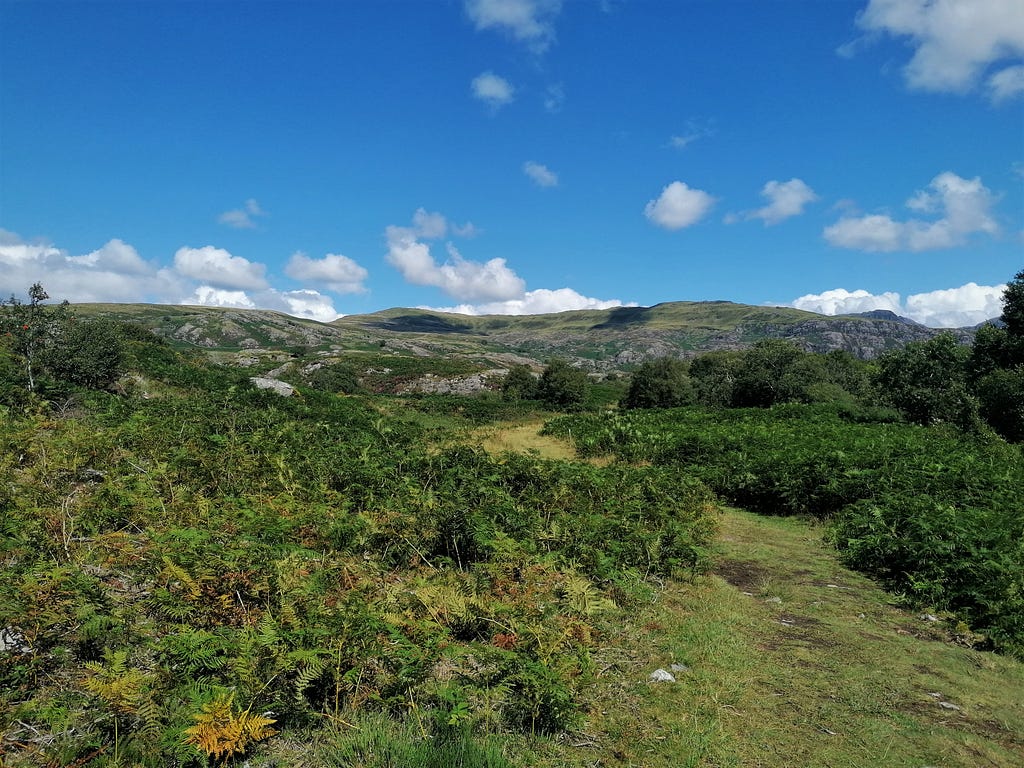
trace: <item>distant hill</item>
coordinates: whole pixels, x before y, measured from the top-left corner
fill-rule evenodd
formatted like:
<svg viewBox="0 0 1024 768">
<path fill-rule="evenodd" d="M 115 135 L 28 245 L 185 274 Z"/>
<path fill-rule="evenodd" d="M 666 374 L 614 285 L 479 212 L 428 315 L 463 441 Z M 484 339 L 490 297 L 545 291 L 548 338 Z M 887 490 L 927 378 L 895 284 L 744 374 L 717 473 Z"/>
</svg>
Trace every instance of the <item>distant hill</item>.
<svg viewBox="0 0 1024 768">
<path fill-rule="evenodd" d="M 709 351 L 743 349 L 763 338 L 787 339 L 812 352 L 843 350 L 865 360 L 910 342 L 929 339 L 940 332 L 884 310 L 849 315 L 827 316 L 790 308 L 755 306 L 716 301 L 712 302 L 668 302 L 649 307 L 626 307 L 519 316 L 500 315 L 470 316 L 399 307 L 364 315 L 349 315 L 327 324 L 293 317 L 272 311 L 162 305 L 91 304 L 75 305 L 79 313 L 136 321 L 175 343 L 214 351 L 235 352 L 258 349 L 284 351 L 294 354 L 380 350 L 422 356 L 455 356 L 502 363 L 515 359 L 540 362 L 556 355 L 599 372 L 632 367 L 646 359 L 668 355 L 687 358 Z M 974 329 L 954 329 L 954 333 L 966 344 L 972 338 Z"/>
</svg>

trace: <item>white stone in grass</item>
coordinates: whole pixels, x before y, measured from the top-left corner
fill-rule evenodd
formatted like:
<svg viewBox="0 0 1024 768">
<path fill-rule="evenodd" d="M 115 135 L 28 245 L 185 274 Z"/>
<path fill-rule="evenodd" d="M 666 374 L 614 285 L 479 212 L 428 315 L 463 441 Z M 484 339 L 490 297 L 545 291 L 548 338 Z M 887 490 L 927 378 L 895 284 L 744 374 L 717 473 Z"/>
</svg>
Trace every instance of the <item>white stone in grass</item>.
<svg viewBox="0 0 1024 768">
<path fill-rule="evenodd" d="M 23 654 L 31 651 L 31 647 L 28 644 L 24 635 L 15 629 L 10 627 L 0 629 L 0 653 L 15 652 Z"/>
<path fill-rule="evenodd" d="M 249 379 L 255 387 L 261 389 L 271 390 L 282 396 L 287 397 L 292 396 L 295 392 L 295 388 L 285 382 L 280 381 L 272 378 L 258 377 L 253 377 Z"/>
<path fill-rule="evenodd" d="M 665 669 L 659 668 L 650 674 L 648 679 L 652 682 L 675 682 L 676 680 L 674 676 Z"/>
</svg>

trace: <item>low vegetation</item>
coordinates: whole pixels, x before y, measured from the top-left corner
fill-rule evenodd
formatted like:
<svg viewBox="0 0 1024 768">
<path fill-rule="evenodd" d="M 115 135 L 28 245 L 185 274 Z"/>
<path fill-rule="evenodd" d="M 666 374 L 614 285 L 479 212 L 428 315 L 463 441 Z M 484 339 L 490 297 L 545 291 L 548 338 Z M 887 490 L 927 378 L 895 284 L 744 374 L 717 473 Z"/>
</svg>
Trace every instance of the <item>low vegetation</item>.
<svg viewBox="0 0 1024 768">
<path fill-rule="evenodd" d="M 32 394 L 0 412 L 0 526 L 6 574 L 0 589 L 0 686 L 8 764 L 187 765 L 238 757 L 273 734 L 376 717 L 412 718 L 441 752 L 419 746 L 425 764 L 442 765 L 452 750 L 487 756 L 487 734 L 555 734 L 578 726 L 587 709 L 597 643 L 652 595 L 654 579 L 689 577 L 705 568 L 714 527 L 714 500 L 700 481 L 673 473 L 622 467 L 597 468 L 516 455 L 496 459 L 469 447 L 432 448 L 421 425 L 387 416 L 370 401 L 307 390 L 292 399 L 254 389 L 237 373 L 178 356 L 156 340 L 123 340 L 139 380 L 137 395 L 71 388 L 63 415 Z"/>
<path fill-rule="evenodd" d="M 601 381 L 556 358 L 538 371 L 518 366 L 481 396 L 387 394 L 418 375 L 479 373 L 480 362 L 381 353 L 293 357 L 291 398 L 252 387 L 247 369 L 217 366 L 207 354 L 184 352 L 131 323 L 78 316 L 33 285 L 27 305 L 13 300 L 0 306 L 0 539 L 6 576 L 0 583 L 0 742 L 5 766 L 168 766 L 308 764 L 315 766 L 509 766 L 811 764 L 819 752 L 832 764 L 853 764 L 866 743 L 878 765 L 907 765 L 878 752 L 885 741 L 925 761 L 1012 763 L 1024 717 L 997 680 L 1022 680 L 1012 656 L 1024 656 L 1024 468 L 1015 409 L 1022 359 L 1016 301 L 1008 301 L 1004 327 L 984 329 L 969 349 L 941 336 L 868 365 L 842 353 L 813 356 L 777 340 L 684 362 L 659 360 Z M 937 613 L 942 652 L 917 649 L 915 632 L 882 642 L 877 627 L 853 627 L 849 614 L 906 625 L 866 580 L 842 571 L 837 556 L 921 611 Z M 947 663 L 962 669 L 955 735 L 933 733 L 934 718 L 913 709 L 930 676 L 917 667 Z M 775 716 L 783 740 L 776 751 L 765 746 L 773 692 L 784 691 L 799 717 Z M 793 626 L 808 668 L 797 675 L 778 653 Z M 662 688 L 647 682 L 648 671 L 674 663 L 687 684 Z M 918 659 L 897 684 L 886 681 L 888 655 Z M 818 593 L 848 583 L 860 593 L 831 604 Z M 877 668 L 865 678 L 845 669 L 848 657 Z M 766 521 L 719 506 L 723 501 L 775 518 Z M 712 566 L 725 580 L 701 577 Z"/>
</svg>

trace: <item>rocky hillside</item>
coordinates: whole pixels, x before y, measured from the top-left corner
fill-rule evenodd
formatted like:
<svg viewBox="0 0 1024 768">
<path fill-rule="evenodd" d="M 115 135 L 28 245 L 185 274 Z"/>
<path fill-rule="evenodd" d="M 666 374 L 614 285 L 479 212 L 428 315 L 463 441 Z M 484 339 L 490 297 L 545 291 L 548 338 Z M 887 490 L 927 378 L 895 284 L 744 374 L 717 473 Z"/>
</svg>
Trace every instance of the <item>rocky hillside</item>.
<svg viewBox="0 0 1024 768">
<path fill-rule="evenodd" d="M 742 349 L 763 338 L 787 338 L 810 352 L 845 350 L 863 359 L 872 359 L 887 350 L 932 337 L 939 332 L 884 311 L 858 315 L 826 316 L 789 308 L 752 306 L 725 302 L 671 302 L 648 307 L 628 307 L 525 316 L 468 316 L 413 309 L 392 309 L 370 314 L 343 317 L 327 325 L 270 311 L 151 305 L 78 305 L 80 313 L 140 322 L 171 341 L 212 351 L 275 350 L 294 354 L 381 351 L 422 357 L 455 356 L 503 366 L 515 361 L 530 362 L 560 356 L 596 371 L 623 369 L 657 356 L 692 357 L 707 351 Z M 966 343 L 973 334 L 973 329 L 953 331 Z"/>
</svg>

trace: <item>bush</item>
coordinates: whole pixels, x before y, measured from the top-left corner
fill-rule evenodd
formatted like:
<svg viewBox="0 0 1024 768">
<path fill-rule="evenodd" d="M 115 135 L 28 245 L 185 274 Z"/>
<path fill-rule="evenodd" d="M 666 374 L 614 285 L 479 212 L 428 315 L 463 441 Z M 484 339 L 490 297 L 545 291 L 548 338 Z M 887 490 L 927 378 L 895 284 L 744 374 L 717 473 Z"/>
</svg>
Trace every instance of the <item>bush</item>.
<svg viewBox="0 0 1024 768">
<path fill-rule="evenodd" d="M 966 375 L 970 349 L 960 344 L 951 333 L 943 333 L 927 341 L 910 343 L 904 349 L 884 354 L 879 361 L 878 386 L 884 399 L 904 413 L 908 420 L 924 425 L 946 422 L 964 429 L 975 428 L 977 420 L 977 404 L 968 391 Z"/>
<path fill-rule="evenodd" d="M 82 322 L 72 321 L 66 324 L 45 349 L 41 359 L 48 372 L 58 379 L 88 388 L 99 389 L 109 388 L 122 375 L 124 357 L 123 328 L 121 324 L 105 320 L 91 320 Z"/>
<path fill-rule="evenodd" d="M 626 408 L 667 408 L 694 404 L 696 397 L 694 389 L 688 375 L 688 366 L 681 360 L 665 357 L 643 363 L 632 375 L 628 391 L 622 401 L 622 406 Z"/>
<path fill-rule="evenodd" d="M 560 359 L 554 359 L 549 361 L 541 376 L 538 387 L 538 397 L 551 408 L 563 410 L 579 410 L 586 401 L 590 382 L 585 372 Z"/>
<path fill-rule="evenodd" d="M 329 365 L 324 365 L 316 369 L 309 377 L 309 386 L 316 390 L 338 394 L 354 394 L 362 390 L 357 372 L 351 365 L 344 363 L 334 363 Z"/>
<path fill-rule="evenodd" d="M 1024 654 L 1024 501 L 1019 488 L 1024 469 L 1021 452 L 985 432 L 969 437 L 949 426 L 925 427 L 901 423 L 872 423 L 886 412 L 848 411 L 844 406 L 790 404 L 769 409 L 629 411 L 610 414 L 561 417 L 545 425 L 546 432 L 571 437 L 581 455 L 611 453 L 625 460 L 652 464 L 660 471 L 681 470 L 694 475 L 731 502 L 765 514 L 796 514 L 828 519 L 837 531 L 835 539 L 849 565 L 870 573 L 913 600 L 956 613 L 978 631 L 987 633 L 998 648 Z"/>
<path fill-rule="evenodd" d="M 1024 442 L 1024 364 L 1012 369 L 997 369 L 985 376 L 978 382 L 977 387 L 981 415 L 996 432 L 1010 442 Z"/>
<path fill-rule="evenodd" d="M 527 400 L 536 398 L 538 390 L 538 381 L 529 366 L 520 364 L 513 364 L 501 383 L 501 392 L 503 397 L 510 400 Z"/>
</svg>

